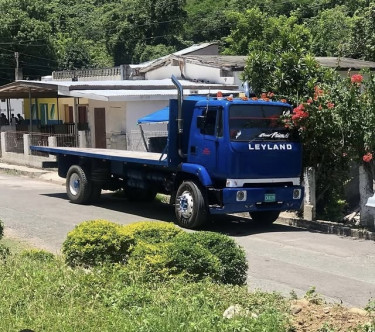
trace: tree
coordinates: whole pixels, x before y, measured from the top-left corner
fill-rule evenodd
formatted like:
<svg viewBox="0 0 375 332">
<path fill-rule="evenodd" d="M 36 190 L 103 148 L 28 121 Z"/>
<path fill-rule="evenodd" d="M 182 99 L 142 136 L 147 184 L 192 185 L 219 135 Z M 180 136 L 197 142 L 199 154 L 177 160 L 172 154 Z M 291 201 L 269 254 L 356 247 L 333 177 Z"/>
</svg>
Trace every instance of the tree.
<svg viewBox="0 0 375 332">
<path fill-rule="evenodd" d="M 353 18 L 354 22 L 352 31 L 350 36 L 349 45 L 347 52 L 347 55 L 356 58 L 360 58 L 371 61 L 375 61 L 375 3 L 370 3 L 369 7 L 365 10 L 358 10 Z"/>
<path fill-rule="evenodd" d="M 183 23 L 186 14 L 183 8 L 185 3 L 185 0 L 177 0 L 172 2 L 165 0 L 131 0 L 127 1 L 122 1 L 121 4 L 109 6 L 107 7 L 108 11 L 103 20 L 105 29 L 107 50 L 112 54 L 116 64 L 133 63 L 139 61 L 139 55 L 134 52 L 138 45 L 148 45 L 153 46 L 162 44 L 173 47 L 180 44 L 179 36 Z"/>
<path fill-rule="evenodd" d="M 219 40 L 228 35 L 230 32 L 226 15 L 228 8 L 225 0 L 190 0 L 185 7 L 185 11 L 187 12 L 187 18 L 184 27 L 183 37 L 185 40 L 192 41 L 195 43 L 210 41 Z"/>
<path fill-rule="evenodd" d="M 1 71 L 1 79 L 2 83 L 8 83 L 14 80 L 14 69 L 16 65 L 14 54 L 17 51 L 19 55 L 19 66 L 23 68 L 23 76 L 33 79 L 39 78 L 41 75 L 49 73 L 57 65 L 51 39 L 51 29 L 48 23 L 39 18 L 49 16 L 51 8 L 48 0 L 0 0 L 0 13 L 7 13 L 0 16 L 0 58 L 2 66 Z"/>
<path fill-rule="evenodd" d="M 346 6 L 336 6 L 335 8 L 322 11 L 319 15 L 309 20 L 307 24 L 311 32 L 312 38 L 312 44 L 311 48 L 313 53 L 318 56 L 342 56 L 345 54 L 348 47 L 347 43 L 352 27 L 352 18 L 348 16 L 348 11 Z"/>
</svg>

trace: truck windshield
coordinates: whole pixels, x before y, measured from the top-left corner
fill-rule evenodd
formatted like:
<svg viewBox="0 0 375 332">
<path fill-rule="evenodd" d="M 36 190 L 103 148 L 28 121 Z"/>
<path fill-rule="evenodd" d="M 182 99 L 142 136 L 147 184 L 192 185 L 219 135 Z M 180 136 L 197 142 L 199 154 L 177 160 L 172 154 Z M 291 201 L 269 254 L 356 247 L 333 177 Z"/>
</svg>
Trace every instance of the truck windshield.
<svg viewBox="0 0 375 332">
<path fill-rule="evenodd" d="M 281 115 L 290 113 L 291 109 L 285 106 L 252 104 L 240 104 L 238 105 L 231 105 L 229 112 L 229 123 L 230 137 L 232 141 L 272 140 L 287 140 L 291 139 L 289 130 L 286 129 L 280 119 Z"/>
</svg>

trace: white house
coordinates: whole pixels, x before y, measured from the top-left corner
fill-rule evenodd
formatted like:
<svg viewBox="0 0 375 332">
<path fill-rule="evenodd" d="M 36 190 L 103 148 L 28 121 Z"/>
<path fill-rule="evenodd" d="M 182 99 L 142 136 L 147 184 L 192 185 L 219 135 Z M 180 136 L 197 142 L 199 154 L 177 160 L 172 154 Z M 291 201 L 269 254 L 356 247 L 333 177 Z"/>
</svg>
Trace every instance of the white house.
<svg viewBox="0 0 375 332">
<path fill-rule="evenodd" d="M 89 140 L 91 147 L 126 149 L 136 148 L 142 145 L 140 140 L 139 129 L 137 123 L 137 119 L 160 109 L 168 105 L 170 99 L 177 98 L 177 90 L 170 78 L 162 80 L 133 80 L 99 81 L 17 81 L 0 87 L 0 97 L 10 97 L 25 98 L 25 120 L 26 124 L 30 123 L 31 128 L 34 124 L 42 125 L 68 123 L 82 124 L 88 123 L 90 131 Z M 236 85 L 193 82 L 185 80 L 180 80 L 185 95 L 202 95 L 215 94 L 219 91 L 229 94 L 239 91 Z M 162 130 L 162 128 L 155 128 L 152 130 Z"/>
</svg>

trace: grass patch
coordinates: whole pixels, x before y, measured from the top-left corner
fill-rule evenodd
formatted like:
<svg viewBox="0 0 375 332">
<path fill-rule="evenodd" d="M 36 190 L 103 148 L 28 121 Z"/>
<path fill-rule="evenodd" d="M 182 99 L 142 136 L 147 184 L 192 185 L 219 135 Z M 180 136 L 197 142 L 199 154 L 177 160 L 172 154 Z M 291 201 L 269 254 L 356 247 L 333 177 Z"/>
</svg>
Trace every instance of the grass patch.
<svg viewBox="0 0 375 332">
<path fill-rule="evenodd" d="M 143 276 L 136 271 L 127 270 L 120 265 L 90 269 L 69 269 L 60 258 L 42 261 L 33 255 L 13 255 L 0 265 L 0 294 L 2 294 L 2 303 L 0 307 L 0 331 L 16 331 L 27 328 L 39 331 L 184 331 L 287 331 L 290 325 L 287 313 L 287 302 L 277 294 L 256 293 L 249 294 L 246 287 L 221 285 L 206 281 L 191 283 L 177 279 L 166 282 L 144 282 Z M 244 308 L 244 313 L 231 319 L 223 318 L 223 312 L 234 303 Z"/>
<path fill-rule="evenodd" d="M 7 236 L 3 236 L 5 237 L 1 239 L 0 243 L 9 248 L 11 252 L 16 254 L 24 250 L 35 248 L 32 246 L 28 243 L 19 239 L 13 238 Z"/>
</svg>

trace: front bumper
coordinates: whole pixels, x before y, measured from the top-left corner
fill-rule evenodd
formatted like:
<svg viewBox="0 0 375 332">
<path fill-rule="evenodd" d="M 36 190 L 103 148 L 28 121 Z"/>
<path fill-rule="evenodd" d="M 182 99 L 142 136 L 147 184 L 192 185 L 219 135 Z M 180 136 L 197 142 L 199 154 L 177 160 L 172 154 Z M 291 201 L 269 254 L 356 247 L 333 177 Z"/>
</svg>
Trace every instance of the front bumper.
<svg viewBox="0 0 375 332">
<path fill-rule="evenodd" d="M 302 204 L 304 193 L 303 186 L 276 187 L 252 188 L 225 188 L 220 191 L 220 204 L 210 205 L 209 208 L 211 214 L 219 214 L 245 212 L 264 211 L 284 211 L 288 210 L 295 211 L 300 210 Z M 299 191 L 300 195 L 295 195 Z"/>
</svg>

